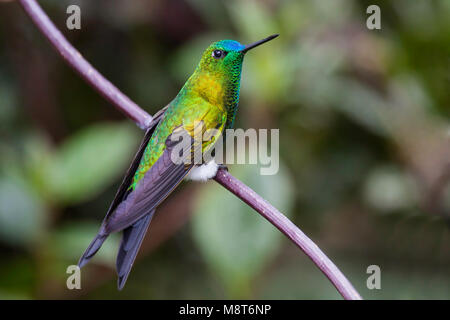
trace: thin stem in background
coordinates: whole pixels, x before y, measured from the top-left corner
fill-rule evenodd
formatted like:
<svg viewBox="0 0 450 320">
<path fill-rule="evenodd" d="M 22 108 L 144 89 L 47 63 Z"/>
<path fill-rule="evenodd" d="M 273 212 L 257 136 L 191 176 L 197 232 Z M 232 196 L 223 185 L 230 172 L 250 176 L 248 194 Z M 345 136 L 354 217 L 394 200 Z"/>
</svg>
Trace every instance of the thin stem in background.
<svg viewBox="0 0 450 320">
<path fill-rule="evenodd" d="M 362 298 L 342 273 L 335 265 L 320 249 L 313 241 L 309 238 L 294 224 L 285 216 L 274 207 L 241 181 L 235 178 L 228 172 L 224 170 L 219 170 L 214 180 L 238 197 L 271 223 L 276 227 L 301 249 L 317 266 L 328 278 L 333 284 L 339 292 L 345 299 L 354 300 L 359 300 Z"/>
<path fill-rule="evenodd" d="M 357 291 L 329 258 L 319 249 L 317 245 L 286 217 L 246 185 L 224 170 L 220 169 L 214 180 L 220 184 L 254 209 L 283 233 L 303 251 L 330 280 L 344 299 L 353 300 L 358 300 L 362 299 Z M 146 128 L 152 119 L 150 115 L 133 102 L 89 64 L 82 56 L 66 39 L 50 20 L 35 0 L 18 0 L 37 27 L 41 31 L 67 63 L 73 69 L 89 84 L 113 105 L 136 123 L 142 129 Z"/>
<path fill-rule="evenodd" d="M 108 80 L 104 77 L 86 60 L 82 56 L 79 51 L 74 48 L 65 38 L 48 17 L 36 1 L 20 1 L 20 3 L 37 27 L 46 37 L 69 66 L 74 70 L 92 87 L 114 106 L 137 124 L 142 129 L 146 129 L 152 120 L 152 117 L 124 94 Z"/>
</svg>

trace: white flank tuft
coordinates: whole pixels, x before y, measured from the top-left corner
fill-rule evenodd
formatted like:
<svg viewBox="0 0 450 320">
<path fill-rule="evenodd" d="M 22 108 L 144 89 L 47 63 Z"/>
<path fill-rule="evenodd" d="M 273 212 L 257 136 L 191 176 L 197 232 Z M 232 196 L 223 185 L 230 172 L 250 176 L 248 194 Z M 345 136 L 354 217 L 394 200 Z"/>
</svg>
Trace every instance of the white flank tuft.
<svg viewBox="0 0 450 320">
<path fill-rule="evenodd" d="M 200 181 L 205 182 L 210 179 L 215 177 L 219 167 L 214 160 L 212 160 L 206 164 L 200 165 L 202 166 L 195 167 L 191 170 L 186 179 L 196 181 Z"/>
</svg>

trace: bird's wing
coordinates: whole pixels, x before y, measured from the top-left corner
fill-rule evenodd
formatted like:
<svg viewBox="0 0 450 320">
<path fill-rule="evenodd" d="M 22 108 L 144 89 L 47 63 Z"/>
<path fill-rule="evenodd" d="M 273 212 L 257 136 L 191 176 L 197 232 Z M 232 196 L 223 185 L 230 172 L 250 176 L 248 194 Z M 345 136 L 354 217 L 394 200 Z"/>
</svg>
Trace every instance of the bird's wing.
<svg viewBox="0 0 450 320">
<path fill-rule="evenodd" d="M 131 185 L 132 180 L 141 160 L 142 156 L 149 141 L 153 134 L 155 129 L 158 124 L 162 119 L 165 112 L 169 106 L 169 105 L 157 112 L 153 117 L 153 119 L 148 128 L 137 152 L 130 166 L 127 171 L 117 192 L 106 214 L 105 221 L 109 216 L 126 197 L 128 193 L 129 186 Z"/>
<path fill-rule="evenodd" d="M 134 192 L 140 190 L 141 181 L 138 186 L 129 196 L 126 201 L 130 201 L 130 207 L 122 212 L 129 212 L 129 217 L 120 213 L 121 207 L 119 206 L 114 214 L 120 217 L 116 222 L 111 222 L 111 227 L 120 228 L 131 220 L 138 218 L 138 220 L 124 229 L 122 239 L 116 261 L 116 265 L 118 276 L 118 287 L 120 291 L 123 288 L 130 272 L 133 264 L 155 211 L 157 204 L 163 200 L 179 182 L 184 177 L 184 173 L 190 169 L 181 162 L 181 166 L 175 168 L 167 164 L 163 159 L 160 163 L 156 162 L 154 166 L 158 165 L 155 170 L 153 175 L 149 175 L 142 188 L 147 187 L 144 185 L 150 185 L 150 188 L 141 194 L 141 199 L 132 198 L 140 195 Z M 170 137 L 166 143 L 166 155 L 172 153 L 174 148 L 180 141 L 171 142 Z M 188 148 L 191 149 L 192 139 L 190 135 L 185 136 L 188 140 Z M 152 188 L 152 186 L 159 186 L 163 186 L 163 188 Z M 189 152 L 188 160 L 192 160 Z M 165 170 L 164 175 L 160 174 Z M 169 162 L 173 163 L 172 158 Z M 140 200 L 144 203 L 139 204 Z M 144 181 L 147 175 L 144 175 Z M 186 130 L 185 134 L 189 134 Z M 163 177 L 167 174 L 167 178 Z M 139 217 L 143 213 L 143 217 Z"/>
<path fill-rule="evenodd" d="M 97 235 L 88 247 L 78 262 L 81 269 L 95 254 L 99 250 L 109 233 L 106 233 L 103 226 L 111 214 L 117 207 L 127 196 L 129 194 L 128 190 L 133 178 L 134 174 L 138 167 L 145 149 L 157 125 L 161 120 L 168 106 L 166 106 L 154 115 L 153 119 L 149 126 L 138 150 L 115 196 L 115 197 L 110 206 L 105 217 L 102 227 Z"/>
<path fill-rule="evenodd" d="M 194 144 L 194 140 L 189 133 L 181 126 L 173 131 L 166 141 L 166 147 L 163 153 L 160 157 L 145 174 L 143 178 L 138 183 L 135 189 L 129 193 L 125 199 L 117 206 L 104 223 L 104 230 L 108 233 L 119 231 L 128 227 L 157 207 L 172 191 L 183 179 L 189 172 L 192 168 L 194 164 L 193 160 L 194 148 L 201 148 L 201 144 Z M 185 158 L 180 162 L 176 162 L 172 161 L 172 154 L 174 151 L 183 154 Z M 171 140 L 175 133 L 189 139 L 187 144 L 185 138 L 178 141 Z M 185 144 L 180 148 L 180 143 Z"/>
</svg>

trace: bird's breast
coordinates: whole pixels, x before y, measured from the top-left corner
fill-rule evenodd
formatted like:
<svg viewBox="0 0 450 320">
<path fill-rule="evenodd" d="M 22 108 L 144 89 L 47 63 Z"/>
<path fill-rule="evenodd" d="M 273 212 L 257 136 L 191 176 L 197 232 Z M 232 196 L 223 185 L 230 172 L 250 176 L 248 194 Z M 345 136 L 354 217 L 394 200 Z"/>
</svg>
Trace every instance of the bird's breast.
<svg viewBox="0 0 450 320">
<path fill-rule="evenodd" d="M 195 89 L 200 96 L 204 99 L 211 104 L 224 110 L 225 110 L 225 88 L 222 81 L 219 79 L 221 78 L 214 75 L 206 74 L 198 78 L 197 82 L 195 86 Z"/>
</svg>

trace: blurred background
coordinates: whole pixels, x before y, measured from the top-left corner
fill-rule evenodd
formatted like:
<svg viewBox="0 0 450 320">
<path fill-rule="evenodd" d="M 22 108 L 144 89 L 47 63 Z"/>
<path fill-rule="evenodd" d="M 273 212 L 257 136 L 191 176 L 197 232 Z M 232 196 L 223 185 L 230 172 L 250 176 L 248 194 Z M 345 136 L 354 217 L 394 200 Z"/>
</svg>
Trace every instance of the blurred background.
<svg viewBox="0 0 450 320">
<path fill-rule="evenodd" d="M 40 4 L 67 38 L 95 67 L 133 100 L 153 115 L 173 98 L 197 64 L 203 49 L 213 41 L 231 38 L 247 44 L 276 32 L 282 36 L 250 53 L 244 61 L 240 107 L 236 128 L 280 128 L 281 170 L 276 176 L 260 176 L 258 166 L 230 166 L 230 171 L 281 210 L 321 247 L 366 299 L 450 299 L 450 18 L 450 1 L 351 1 L 292 1 L 203 1 L 199 0 L 139 1 L 41 0 Z M 267 299 L 340 299 L 339 294 L 313 263 L 275 228 L 215 182 L 182 184 L 158 210 L 124 290 L 117 292 L 114 265 L 119 236 L 112 236 L 82 273 L 82 291 L 66 289 L 67 266 L 75 264 L 95 234 L 144 133 L 110 105 L 68 68 L 15 1 L 2 1 L 0 9 L 0 299 L 84 298 L 185 299 L 245 298 Z M 81 30 L 66 29 L 66 7 L 72 3 L 81 7 Z M 377 3 L 381 9 L 381 30 L 366 29 L 366 7 Z M 378 265 L 381 269 L 381 290 L 367 290 L 367 266 Z"/>
</svg>

